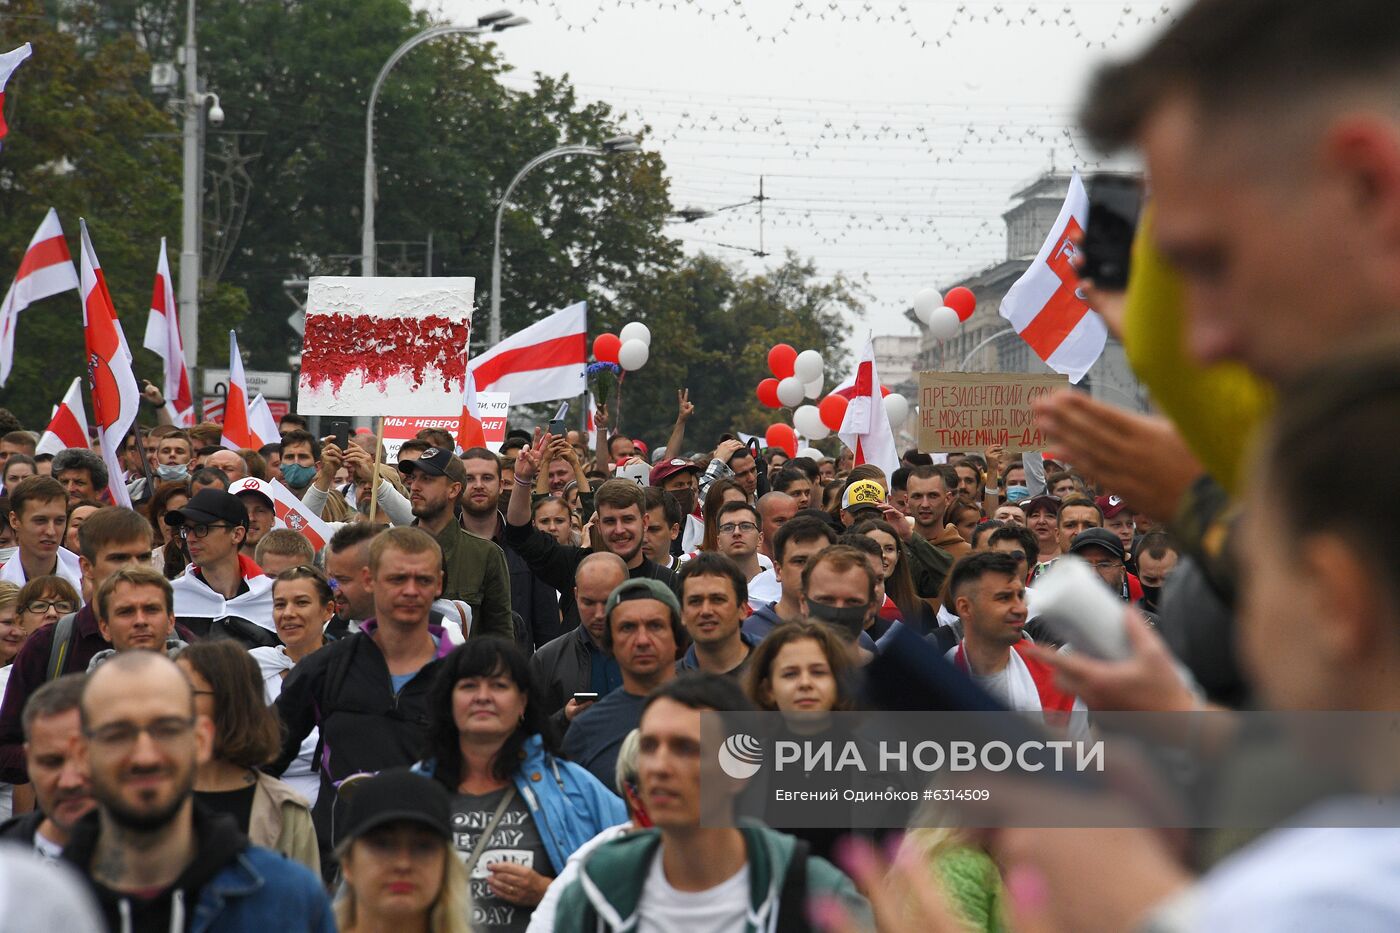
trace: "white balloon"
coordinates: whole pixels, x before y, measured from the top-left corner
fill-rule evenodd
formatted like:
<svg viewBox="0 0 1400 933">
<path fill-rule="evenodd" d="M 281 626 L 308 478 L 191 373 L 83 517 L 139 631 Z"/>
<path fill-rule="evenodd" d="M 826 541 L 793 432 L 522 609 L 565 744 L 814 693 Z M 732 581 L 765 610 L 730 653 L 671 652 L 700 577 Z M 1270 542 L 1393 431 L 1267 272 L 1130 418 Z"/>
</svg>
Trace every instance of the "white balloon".
<svg viewBox="0 0 1400 933">
<path fill-rule="evenodd" d="M 916 316 L 921 323 L 926 326 L 929 324 L 934 308 L 916 306 L 914 310 Z"/>
<path fill-rule="evenodd" d="M 793 424 L 799 433 L 813 439 L 821 439 L 829 434 L 829 430 L 822 421 L 818 407 L 814 405 L 807 404 L 799 406 L 793 413 Z"/>
<path fill-rule="evenodd" d="M 794 374 L 805 385 L 823 377 L 824 373 L 824 362 L 819 352 L 814 350 L 803 350 L 796 358 L 794 365 Z"/>
<path fill-rule="evenodd" d="M 641 340 L 636 338 L 623 342 L 618 352 L 618 361 L 624 370 L 633 371 L 640 369 L 645 365 L 649 357 L 649 346 Z"/>
<path fill-rule="evenodd" d="M 883 399 L 886 413 L 892 427 L 897 429 L 903 425 L 908 416 L 910 407 L 908 401 L 901 395 L 892 393 Z"/>
<path fill-rule="evenodd" d="M 943 340 L 949 339 L 955 335 L 961 322 L 956 311 L 943 305 L 932 312 L 928 325 L 930 335 L 936 339 Z"/>
<path fill-rule="evenodd" d="M 925 315 L 943 304 L 943 296 L 934 288 L 923 288 L 915 296 L 913 302 L 914 311 L 923 320 Z"/>
<path fill-rule="evenodd" d="M 634 339 L 640 341 L 649 347 L 651 340 L 651 334 L 648 327 L 644 324 L 640 322 L 632 322 L 625 325 L 619 333 L 619 339 L 624 343 Z"/>
<path fill-rule="evenodd" d="M 780 403 L 787 407 L 794 407 L 799 405 L 805 396 L 805 388 L 800 380 L 795 376 L 790 376 L 779 381 L 777 392 Z"/>
<path fill-rule="evenodd" d="M 823 375 L 805 384 L 806 397 L 816 399 L 821 397 L 824 385 L 824 375 Z"/>
<path fill-rule="evenodd" d="M 798 449 L 797 456 L 802 457 L 807 457 L 819 462 L 825 456 L 818 448 L 810 447 L 803 447 Z"/>
</svg>

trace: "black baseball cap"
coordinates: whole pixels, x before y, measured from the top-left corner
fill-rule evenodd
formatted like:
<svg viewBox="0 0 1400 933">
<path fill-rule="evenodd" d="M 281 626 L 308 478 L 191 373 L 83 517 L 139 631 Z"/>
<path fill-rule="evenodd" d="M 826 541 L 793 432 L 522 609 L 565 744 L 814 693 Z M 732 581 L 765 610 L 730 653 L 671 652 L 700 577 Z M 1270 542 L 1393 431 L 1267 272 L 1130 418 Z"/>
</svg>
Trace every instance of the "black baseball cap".
<svg viewBox="0 0 1400 933">
<path fill-rule="evenodd" d="M 447 839 L 452 838 L 450 802 L 447 792 L 436 780 L 404 768 L 382 772 L 373 776 L 355 779 L 349 798 L 345 831 L 346 839 L 356 839 L 386 824 L 406 822 L 422 826 Z"/>
<path fill-rule="evenodd" d="M 1088 548 L 1097 548 L 1107 551 L 1119 560 L 1123 560 L 1125 556 L 1125 551 L 1122 543 L 1118 536 L 1109 530 L 1101 528 L 1090 528 L 1075 536 L 1069 549 L 1069 553 L 1077 553 Z"/>
<path fill-rule="evenodd" d="M 399 472 L 407 479 L 416 469 L 430 476 L 447 476 L 454 481 L 462 481 L 462 471 L 460 463 L 451 451 L 441 448 L 432 447 L 423 451 L 419 458 L 398 464 Z M 454 463 L 458 464 L 454 471 Z"/>
<path fill-rule="evenodd" d="M 237 496 L 213 487 L 202 489 L 191 498 L 184 507 L 165 513 L 164 520 L 168 526 L 175 527 L 186 524 L 205 525 L 223 521 L 235 526 L 247 526 L 249 521 L 246 508 Z"/>
</svg>

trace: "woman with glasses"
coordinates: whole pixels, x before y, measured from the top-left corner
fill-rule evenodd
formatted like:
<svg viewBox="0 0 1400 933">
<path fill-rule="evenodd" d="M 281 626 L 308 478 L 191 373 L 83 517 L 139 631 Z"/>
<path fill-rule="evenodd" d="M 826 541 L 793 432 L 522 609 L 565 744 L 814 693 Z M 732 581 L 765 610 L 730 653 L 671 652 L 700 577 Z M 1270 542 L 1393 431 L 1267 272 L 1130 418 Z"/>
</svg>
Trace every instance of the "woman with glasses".
<svg viewBox="0 0 1400 933">
<path fill-rule="evenodd" d="M 56 622 L 65 615 L 78 611 L 82 604 L 78 593 L 66 579 L 55 575 L 46 575 L 31 579 L 18 591 L 17 606 L 17 619 L 24 632 L 25 638 L 44 625 Z"/>
<path fill-rule="evenodd" d="M 228 638 L 198 642 L 184 649 L 175 660 L 194 689 L 196 712 L 214 723 L 214 740 L 211 760 L 198 765 L 194 786 L 196 800 L 208 808 L 231 817 L 253 844 L 278 851 L 320 873 L 320 863 L 317 839 L 307 802 L 287 784 L 257 770 L 277 757 L 280 746 L 280 722 L 263 700 L 262 678 L 255 663 L 238 643 Z"/>
<path fill-rule="evenodd" d="M 602 830 L 628 820 L 624 803 L 583 768 L 554 756 L 547 713 L 535 694 L 526 657 L 512 642 L 496 638 L 473 638 L 452 652 L 441 667 L 430 692 L 429 758 L 417 768 L 440 783 L 452 796 L 452 825 L 459 827 L 455 844 L 471 879 L 475 931 L 520 930 L 572 853 Z"/>
<path fill-rule="evenodd" d="M 260 669 L 266 703 L 271 706 L 280 695 L 283 681 L 301 659 L 325 646 L 324 630 L 335 611 L 334 595 L 328 579 L 318 568 L 302 565 L 284 571 L 276 577 L 272 587 L 273 619 L 282 645 L 252 648 L 249 653 Z M 282 775 L 282 779 L 306 798 L 313 807 L 319 795 L 320 781 L 316 758 L 319 732 L 314 728 L 304 741 L 298 756 Z"/>
</svg>

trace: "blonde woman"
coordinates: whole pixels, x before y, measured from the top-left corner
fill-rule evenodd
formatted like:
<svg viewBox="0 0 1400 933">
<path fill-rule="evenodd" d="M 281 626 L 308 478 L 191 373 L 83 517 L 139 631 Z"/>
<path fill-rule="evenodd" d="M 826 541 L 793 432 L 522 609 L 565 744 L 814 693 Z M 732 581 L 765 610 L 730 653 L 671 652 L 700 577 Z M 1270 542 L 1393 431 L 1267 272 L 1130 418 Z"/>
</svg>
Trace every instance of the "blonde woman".
<svg viewBox="0 0 1400 933">
<path fill-rule="evenodd" d="M 349 798 L 344 841 L 338 851 L 345 891 L 334 907 L 340 933 L 470 933 L 471 904 L 466 872 L 454 848 L 448 793 L 438 782 L 407 770 L 398 769 L 342 784 L 341 795 Z"/>
</svg>

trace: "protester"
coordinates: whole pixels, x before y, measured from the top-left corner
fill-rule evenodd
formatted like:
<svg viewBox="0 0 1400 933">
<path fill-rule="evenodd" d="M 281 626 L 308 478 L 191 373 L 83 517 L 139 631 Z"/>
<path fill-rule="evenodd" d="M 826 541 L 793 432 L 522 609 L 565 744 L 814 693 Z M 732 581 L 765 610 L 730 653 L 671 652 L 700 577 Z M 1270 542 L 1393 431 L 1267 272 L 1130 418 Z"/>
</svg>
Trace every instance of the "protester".
<svg viewBox="0 0 1400 933">
<path fill-rule="evenodd" d="M 581 766 L 555 757 L 547 716 L 532 683 L 526 657 L 516 646 L 499 639 L 479 639 L 457 648 L 437 672 L 430 697 L 429 758 L 418 768 L 434 777 L 452 796 L 453 842 L 471 880 L 472 922 L 474 930 L 520 930 L 572 852 L 602 830 L 625 820 L 627 812 L 621 800 Z"/>
<path fill-rule="evenodd" d="M 275 579 L 273 585 L 273 617 L 281 645 L 255 648 L 248 652 L 258 666 L 262 677 L 265 703 L 272 705 L 281 693 L 283 682 L 296 664 L 325 645 L 324 631 L 334 612 L 335 602 L 327 577 L 314 567 L 300 566 L 283 571 Z M 282 779 L 313 806 L 320 792 L 319 765 L 316 759 L 316 750 L 319 744 L 319 732 L 313 729 L 303 742 L 300 754 L 282 774 Z"/>
<path fill-rule="evenodd" d="M 796 516 L 784 525 L 774 537 L 774 572 L 780 587 L 781 596 L 779 600 L 755 610 L 742 623 L 743 634 L 761 641 L 783 622 L 803 618 L 802 574 L 807 561 L 814 555 L 834 542 L 836 535 L 829 524 L 809 513 Z"/>
<path fill-rule="evenodd" d="M 168 579 L 174 579 L 182 573 L 188 561 L 183 545 L 183 540 L 175 529 L 164 522 L 164 517 L 168 512 L 182 508 L 189 502 L 190 492 L 187 484 L 171 483 L 162 486 L 146 503 L 144 507 L 152 525 L 156 530 L 155 537 L 158 542 L 152 552 L 152 562 Z"/>
<path fill-rule="evenodd" d="M 1137 531 L 1131 509 L 1120 496 L 1098 496 L 1094 501 L 1103 518 L 1103 527 L 1118 536 L 1123 546 L 1126 561 L 1131 565 L 1135 559 L 1134 540 Z"/>
<path fill-rule="evenodd" d="M 674 456 L 659 463 L 651 469 L 648 481 L 649 486 L 671 494 L 674 498 L 684 519 L 684 535 L 681 541 L 681 550 L 686 553 L 698 545 L 701 520 L 700 515 L 699 482 L 700 468 L 691 461 Z"/>
<path fill-rule="evenodd" d="M 5 491 L 12 489 L 25 478 L 38 474 L 37 463 L 33 457 L 23 454 L 13 454 L 5 460 L 0 476 L 4 479 L 0 483 Z"/>
<path fill-rule="evenodd" d="M 29 636 L 44 626 L 56 622 L 65 615 L 76 613 L 84 602 L 66 579 L 57 576 L 35 577 L 13 593 L 8 606 L 14 613 L 13 626 L 15 630 L 8 639 L 0 638 L 0 650 L 13 644 L 15 652 L 7 655 L 0 651 L 0 658 L 9 658 L 0 678 L 7 679 L 12 668 L 7 664 L 13 661 Z M 16 642 L 13 636 L 17 633 L 20 637 Z M 0 584 L 10 587 L 14 584 Z"/>
<path fill-rule="evenodd" d="M 13 817 L 0 826 L 0 839 L 11 840 L 33 848 L 34 852 L 49 862 L 57 860 L 67 844 L 75 824 L 94 807 L 87 775 L 78 765 L 76 747 L 81 735 L 78 709 L 84 685 L 84 674 L 70 674 L 41 686 L 26 704 L 22 718 L 25 740 L 24 748 L 35 804 L 30 812 Z"/>
<path fill-rule="evenodd" d="M 646 511 L 643 550 L 644 557 L 667 569 L 679 571 L 678 551 L 682 526 L 686 518 L 679 503 L 670 493 L 652 486 L 644 488 Z"/>
<path fill-rule="evenodd" d="M 809 621 L 795 621 L 776 630 L 753 650 L 744 680 L 745 693 L 758 710 L 812 714 L 857 708 L 850 684 L 851 662 L 845 646 L 829 625 Z"/>
<path fill-rule="evenodd" d="M 998 521 L 1017 525 L 1023 527 L 1027 526 L 1027 515 L 1021 504 L 1008 502 L 999 506 L 993 513 L 993 518 Z"/>
<path fill-rule="evenodd" d="M 742 679 L 752 652 L 760 639 L 742 633 L 741 624 L 748 602 L 748 591 L 743 568 L 725 554 L 703 552 L 684 564 L 680 572 L 680 588 L 681 620 L 691 644 L 683 658 L 677 662 L 677 673 L 696 670 Z M 746 504 L 730 504 L 724 509 L 755 510 Z"/>
<path fill-rule="evenodd" d="M 0 683 L 8 679 L 11 664 L 21 649 L 31 629 L 26 627 L 20 604 L 22 589 L 13 583 L 0 581 Z M 56 613 L 55 600 L 45 600 L 40 588 L 50 586 L 50 581 L 57 580 L 67 586 L 66 582 L 56 577 L 36 578 L 35 598 L 39 603 L 37 619 L 41 620 L 52 611 Z M 71 605 L 70 611 L 76 611 L 76 605 Z"/>
<path fill-rule="evenodd" d="M 194 803 L 192 792 L 199 764 L 212 753 L 214 725 L 197 711 L 192 687 L 174 663 L 152 651 L 126 653 L 101 666 L 85 683 L 80 709 L 83 739 L 78 744 L 80 759 L 88 770 L 98 811 L 79 821 L 61 857 L 85 873 L 111 929 L 183 929 L 189 916 L 199 917 L 208 930 L 262 931 L 275 928 L 320 931 L 335 929 L 328 902 L 316 877 L 307 869 L 246 841 L 231 824 Z"/>
<path fill-rule="evenodd" d="M 794 467 L 786 467 L 778 472 L 771 482 L 772 489 L 778 492 L 784 493 L 796 500 L 798 510 L 810 506 L 814 484 L 806 474 Z"/>
<path fill-rule="evenodd" d="M 370 542 L 380 532 L 366 523 L 350 523 L 336 530 L 324 552 L 327 576 L 333 583 L 337 617 L 326 630 L 327 637 L 333 639 L 359 631 L 361 624 L 373 617 L 375 610 L 369 563 Z"/>
<path fill-rule="evenodd" d="M 755 928 L 774 929 L 805 926 L 807 899 L 835 896 L 859 918 L 868 921 L 868 908 L 849 880 L 822 858 L 806 857 L 804 887 L 792 905 L 790 860 L 806 856 L 793 837 L 750 823 L 738 829 L 701 824 L 701 782 L 727 780 L 710 760 L 699 757 L 701 711 L 731 711 L 749 708 L 741 690 L 728 678 L 694 673 L 662 686 L 646 699 L 640 718 L 639 782 L 642 800 L 656 828 L 629 833 L 598 847 L 581 868 L 580 877 L 561 894 L 554 929 L 566 933 L 597 930 L 682 929 L 699 933 Z M 801 918 L 781 915 L 792 908 L 804 912 Z M 724 784 L 727 793 L 737 794 L 742 785 Z"/>
<path fill-rule="evenodd" d="M 246 511 L 248 521 L 246 533 L 239 549 L 242 555 L 255 561 L 256 548 L 266 534 L 276 528 L 277 518 L 274 502 L 270 494 L 260 487 L 256 488 L 240 488 L 231 490 L 243 505 Z"/>
<path fill-rule="evenodd" d="M 456 854 L 448 795 L 435 781 L 398 768 L 357 782 L 346 821 L 345 840 L 337 854 L 343 871 L 344 895 L 336 903 L 335 920 L 339 933 L 376 933 L 387 930 L 433 933 L 469 933 L 472 929 L 467 874 Z"/>
<path fill-rule="evenodd" d="M 77 555 L 62 546 L 66 528 L 68 497 L 59 481 L 46 477 L 32 477 L 20 482 L 9 494 L 10 510 L 6 520 L 15 533 L 18 552 L 0 568 L 0 580 L 22 585 L 30 578 L 53 574 L 61 576 L 76 588 L 81 588 L 81 572 Z"/>
<path fill-rule="evenodd" d="M 170 583 L 149 567 L 123 567 L 107 577 L 94 596 L 100 633 L 112 647 L 95 653 L 87 669 L 89 673 L 118 654 L 134 650 L 163 651 L 172 658 L 188 645 L 177 628 L 173 607 L 173 596 Z"/>
<path fill-rule="evenodd" d="M 1177 569 L 1181 557 L 1178 547 L 1167 534 L 1158 532 L 1143 536 L 1137 546 L 1136 553 L 1137 573 L 1143 595 L 1137 606 L 1145 611 L 1155 613 L 1159 611 L 1164 587 Z"/>
<path fill-rule="evenodd" d="M 308 539 L 299 532 L 288 528 L 270 530 L 260 541 L 253 555 L 254 561 L 264 572 L 266 576 L 274 578 L 283 571 L 296 567 L 313 564 L 315 560 L 315 551 Z"/>
<path fill-rule="evenodd" d="M 794 516 L 799 509 L 798 501 L 784 492 L 772 491 L 760 497 L 757 504 L 760 517 L 761 542 L 760 553 L 771 560 L 774 559 L 773 546 L 774 538 L 779 528 Z"/>
<path fill-rule="evenodd" d="M 248 465 L 241 453 L 225 449 L 206 457 L 205 468 L 210 469 L 216 469 L 223 472 L 230 485 L 250 475 Z"/>
<path fill-rule="evenodd" d="M 611 552 L 587 555 L 578 565 L 573 593 L 580 617 L 580 625 L 539 648 L 531 658 L 531 679 L 541 694 L 541 701 L 556 730 L 562 734 L 582 710 L 622 685 L 623 679 L 617 660 L 603 647 L 607 618 L 607 603 L 612 592 L 628 579 L 627 569 L 621 558 Z"/>
<path fill-rule="evenodd" d="M 679 602 L 671 588 L 661 581 L 648 578 L 631 578 L 615 588 L 606 601 L 602 646 L 618 663 L 623 684 L 575 716 L 562 744 L 565 756 L 583 766 L 608 787 L 614 779 L 617 751 L 626 734 L 636 727 L 648 693 L 675 677 L 675 664 L 685 637 Z"/>
<path fill-rule="evenodd" d="M 1086 530 L 1103 527 L 1103 516 L 1093 501 L 1082 495 L 1074 494 L 1061 500 L 1056 522 L 1059 553 L 1068 553 L 1075 538 Z M 1041 566 L 1046 566 L 1049 562 L 1043 561 Z"/>
<path fill-rule="evenodd" d="M 971 549 L 975 549 L 974 532 L 982 518 L 981 509 L 970 500 L 957 495 L 949 505 L 944 515 L 944 526 L 952 527 L 965 544 Z M 944 548 L 955 554 L 952 548 Z"/>
<path fill-rule="evenodd" d="M 919 598 L 915 590 L 904 546 L 895 527 L 882 519 L 867 519 L 851 527 L 850 533 L 871 538 L 880 548 L 887 607 L 882 607 L 882 614 L 890 604 L 898 611 L 895 617 L 916 631 L 923 633 L 935 628 L 934 614 L 925 602 Z"/>
<path fill-rule="evenodd" d="M 1143 597 L 1142 588 L 1136 576 L 1128 572 L 1125 565 L 1125 554 L 1119 537 L 1105 528 L 1090 528 L 1076 535 L 1068 551 L 1086 561 L 1110 589 L 1123 600 L 1136 605 Z"/>
<path fill-rule="evenodd" d="M 251 648 L 276 644 L 271 608 L 271 581 L 253 561 L 239 551 L 248 529 L 248 512 L 239 497 L 213 488 L 196 493 L 183 508 L 168 511 L 163 520 L 179 534 L 193 562 L 172 584 L 176 597 L 176 617 L 198 637 L 230 637 Z"/>
<path fill-rule="evenodd" d="M 747 502 L 727 502 L 718 509 L 715 525 L 716 537 L 714 550 L 704 552 L 725 555 L 737 565 L 747 581 L 755 578 L 765 570 L 771 570 L 771 561 L 759 554 L 762 541 L 757 508 Z"/>
<path fill-rule="evenodd" d="M 871 563 L 864 553 L 852 547 L 837 544 L 820 551 L 807 560 L 802 572 L 802 609 L 804 618 L 830 625 L 835 633 L 846 646 L 852 662 L 859 665 L 867 662 L 873 653 L 873 644 L 867 636 L 862 645 L 862 637 L 875 619 L 880 606 L 877 596 L 878 579 Z"/>
<path fill-rule="evenodd" d="M 51 466 L 51 476 L 62 486 L 69 501 L 95 499 L 111 502 L 108 490 L 108 471 L 101 457 L 89 450 L 81 448 L 70 448 L 60 452 L 55 456 Z"/>
<path fill-rule="evenodd" d="M 562 498 L 546 496 L 536 500 L 531 507 L 531 520 L 533 527 L 551 537 L 562 546 L 572 546 L 576 544 L 572 537 L 569 506 Z"/>
<path fill-rule="evenodd" d="M 91 499 L 85 499 L 74 502 L 70 501 L 67 507 L 66 528 L 63 540 L 63 547 L 76 556 L 78 549 L 77 538 L 78 530 L 84 521 L 92 514 L 105 505 L 101 502 Z"/>
</svg>

